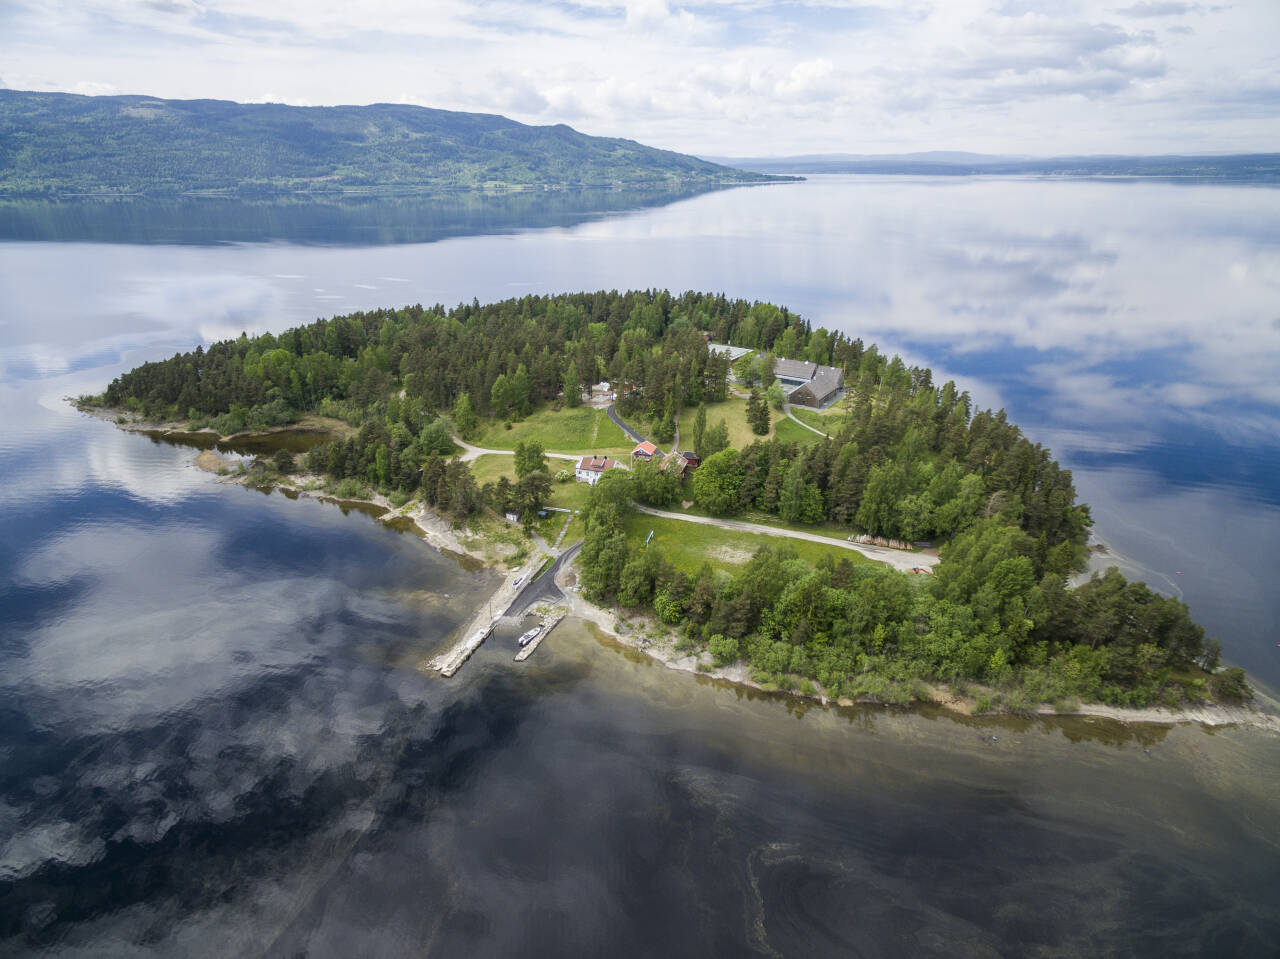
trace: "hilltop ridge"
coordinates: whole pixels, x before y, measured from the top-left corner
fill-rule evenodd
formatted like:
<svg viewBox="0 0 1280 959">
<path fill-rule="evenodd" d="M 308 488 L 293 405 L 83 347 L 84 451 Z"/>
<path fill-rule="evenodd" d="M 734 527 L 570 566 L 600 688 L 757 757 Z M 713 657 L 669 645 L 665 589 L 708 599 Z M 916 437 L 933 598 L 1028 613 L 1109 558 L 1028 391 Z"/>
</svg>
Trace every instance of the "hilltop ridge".
<svg viewBox="0 0 1280 959">
<path fill-rule="evenodd" d="M 31 196 L 73 193 L 173 195 L 194 192 L 249 194 L 351 191 L 433 191 L 467 189 L 565 189 L 766 182 L 777 177 L 738 170 L 624 139 L 588 136 L 567 126 L 529 126 L 498 115 L 455 112 L 403 104 L 309 107 L 210 100 L 171 100 L 145 96 L 91 96 L 0 90 L 0 193 Z"/>
</svg>

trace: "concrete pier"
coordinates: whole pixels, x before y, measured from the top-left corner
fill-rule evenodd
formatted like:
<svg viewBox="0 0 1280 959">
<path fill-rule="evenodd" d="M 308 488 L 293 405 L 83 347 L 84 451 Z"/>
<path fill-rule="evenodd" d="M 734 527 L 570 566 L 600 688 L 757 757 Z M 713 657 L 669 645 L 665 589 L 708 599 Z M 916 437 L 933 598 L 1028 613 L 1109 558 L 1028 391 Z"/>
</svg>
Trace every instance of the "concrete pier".
<svg viewBox="0 0 1280 959">
<path fill-rule="evenodd" d="M 544 619 L 539 633 L 526 645 L 518 650 L 514 658 L 515 662 L 522 662 L 531 656 L 544 639 L 567 615 L 567 608 L 557 608 L 551 612 L 548 618 Z"/>
<path fill-rule="evenodd" d="M 436 670 L 446 677 L 452 677 L 483 643 L 506 613 L 508 605 L 523 591 L 528 579 L 543 561 L 544 557 L 536 553 L 534 557 L 518 570 L 512 572 L 491 598 L 478 611 L 471 621 L 458 633 L 459 638 L 450 648 L 428 661 L 428 668 Z"/>
</svg>

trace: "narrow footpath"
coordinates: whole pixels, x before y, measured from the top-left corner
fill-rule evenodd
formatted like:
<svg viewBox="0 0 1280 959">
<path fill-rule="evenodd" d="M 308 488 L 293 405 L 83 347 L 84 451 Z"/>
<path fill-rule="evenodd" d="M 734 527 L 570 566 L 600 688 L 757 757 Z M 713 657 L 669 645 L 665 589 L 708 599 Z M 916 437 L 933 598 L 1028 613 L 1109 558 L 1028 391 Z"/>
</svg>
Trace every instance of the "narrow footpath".
<svg viewBox="0 0 1280 959">
<path fill-rule="evenodd" d="M 484 455 L 497 455 L 510 456 L 514 455 L 513 450 L 488 449 L 474 446 L 466 442 L 455 434 L 452 441 L 465 452 L 457 458 L 463 462 L 471 462 Z M 544 451 L 546 458 L 578 462 L 584 454 L 573 454 Z"/>
<path fill-rule="evenodd" d="M 786 416 L 804 428 L 826 438 L 830 438 L 830 435 L 808 424 L 796 417 L 792 411 L 792 404 L 784 402 L 783 411 Z"/>
<path fill-rule="evenodd" d="M 873 560 L 884 563 L 902 571 L 910 572 L 915 568 L 930 568 L 938 563 L 939 558 L 922 552 L 863 545 L 846 540 L 812 533 L 729 519 L 708 517 L 671 512 L 636 504 L 635 508 L 638 512 L 657 517 L 782 538 L 798 539 L 842 548 L 857 552 Z"/>
</svg>

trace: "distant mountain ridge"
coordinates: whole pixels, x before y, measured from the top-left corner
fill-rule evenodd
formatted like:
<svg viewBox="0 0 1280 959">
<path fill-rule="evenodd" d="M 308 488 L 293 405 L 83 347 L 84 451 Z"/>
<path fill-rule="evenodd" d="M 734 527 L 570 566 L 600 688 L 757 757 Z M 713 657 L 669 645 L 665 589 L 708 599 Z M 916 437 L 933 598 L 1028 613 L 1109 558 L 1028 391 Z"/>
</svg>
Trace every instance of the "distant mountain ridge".
<svg viewBox="0 0 1280 959">
<path fill-rule="evenodd" d="M 1245 181 L 1250 180 L 1280 181 L 1280 153 L 1262 153 L 1207 156 L 1183 155 L 1145 156 L 1108 155 L 1044 157 L 993 155 L 948 151 L 932 151 L 917 153 L 874 155 L 844 154 L 816 154 L 786 157 L 716 158 L 712 161 L 756 172 L 802 174 L 843 173 L 918 175 L 1002 175 L 1192 177 Z"/>
<path fill-rule="evenodd" d="M 731 169 L 689 156 L 622 139 L 587 136 L 565 125 L 529 126 L 497 115 L 462 113 L 409 105 L 306 107 L 211 100 L 172 100 L 143 96 L 100 97 L 0 90 L 0 193 L 26 196 L 77 193 L 139 193 L 167 195 L 191 192 L 229 192 L 255 195 L 301 191 L 502 189 L 507 188 L 558 189 L 711 185 L 767 181 L 770 175 Z"/>
</svg>

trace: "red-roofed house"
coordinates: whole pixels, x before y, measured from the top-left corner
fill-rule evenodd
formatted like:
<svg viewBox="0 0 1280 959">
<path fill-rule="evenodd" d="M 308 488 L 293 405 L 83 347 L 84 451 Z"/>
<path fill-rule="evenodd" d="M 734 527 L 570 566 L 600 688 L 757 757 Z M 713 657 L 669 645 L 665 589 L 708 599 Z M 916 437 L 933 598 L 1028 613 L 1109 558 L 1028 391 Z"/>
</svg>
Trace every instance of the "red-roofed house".
<svg viewBox="0 0 1280 959">
<path fill-rule="evenodd" d="M 689 451 L 673 452 L 667 455 L 662 462 L 661 468 L 663 472 L 672 470 L 674 475 L 681 479 L 686 478 L 691 471 L 696 469 L 701 464 L 701 459 L 694 453 Z"/>
<path fill-rule="evenodd" d="M 634 449 L 632 455 L 633 461 L 640 460 L 649 461 L 658 452 L 658 448 L 651 442 L 645 441 L 638 444 Z"/>
<path fill-rule="evenodd" d="M 590 485 L 595 485 L 606 471 L 620 465 L 613 460 L 605 457 L 585 456 L 579 462 L 575 470 L 575 480 L 582 482 L 586 482 Z"/>
</svg>

